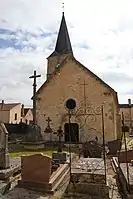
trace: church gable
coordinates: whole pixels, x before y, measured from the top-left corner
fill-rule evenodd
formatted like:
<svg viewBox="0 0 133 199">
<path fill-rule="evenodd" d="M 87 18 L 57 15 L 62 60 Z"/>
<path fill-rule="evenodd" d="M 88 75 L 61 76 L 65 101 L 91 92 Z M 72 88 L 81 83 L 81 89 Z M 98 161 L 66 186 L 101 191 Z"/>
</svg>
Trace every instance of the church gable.
<svg viewBox="0 0 133 199">
<path fill-rule="evenodd" d="M 79 62 L 72 56 L 67 56 L 63 61 L 53 73 L 50 78 L 46 80 L 42 86 L 41 86 L 37 92 L 37 95 L 41 94 L 42 90 L 44 92 L 46 87 L 48 87 L 52 84 L 54 88 L 54 86 L 56 83 L 57 80 L 59 84 L 63 84 L 63 86 L 68 79 L 72 78 L 73 84 L 75 83 L 80 79 L 84 80 L 85 79 L 87 80 L 88 78 L 92 80 L 94 82 L 95 86 L 100 84 L 100 85 L 105 91 L 105 95 L 112 94 L 116 99 L 117 102 L 117 95 L 115 91 L 107 84 L 101 79 L 88 69 Z M 73 80 L 77 78 L 76 82 L 73 81 Z M 54 85 L 53 83 L 54 81 Z"/>
<path fill-rule="evenodd" d="M 116 132 L 114 125 L 115 119 L 116 121 L 116 116 L 117 110 L 114 104 L 115 100 L 113 94 L 115 91 L 110 87 L 103 82 L 94 74 L 81 64 L 73 57 L 69 56 L 63 62 L 56 70 L 52 75 L 42 86 L 39 90 L 37 96 L 37 113 L 38 123 L 43 130 L 46 125 L 45 118 L 50 117 L 53 122 L 53 128 L 56 129 L 58 128 L 58 125 L 60 125 L 64 128 L 65 123 L 67 123 L 67 116 L 66 118 L 67 111 L 65 106 L 67 99 L 72 98 L 76 101 L 76 112 L 78 116 L 78 122 L 75 116 L 73 116 L 72 121 L 73 123 L 77 122 L 80 128 L 84 123 L 84 119 L 87 115 L 81 115 L 84 114 L 83 110 L 85 110 L 85 99 L 87 103 L 87 111 L 92 112 L 92 116 L 87 117 L 87 121 L 84 127 L 86 134 L 88 131 L 88 129 L 94 128 L 96 132 L 90 131 L 90 140 L 96 134 L 97 130 L 101 132 L 101 117 L 97 111 L 99 111 L 103 103 L 104 105 L 104 110 L 106 114 L 105 122 L 106 124 L 105 130 L 108 134 L 109 138 L 115 136 L 114 132 Z M 99 138 L 101 136 L 99 133 Z"/>
</svg>

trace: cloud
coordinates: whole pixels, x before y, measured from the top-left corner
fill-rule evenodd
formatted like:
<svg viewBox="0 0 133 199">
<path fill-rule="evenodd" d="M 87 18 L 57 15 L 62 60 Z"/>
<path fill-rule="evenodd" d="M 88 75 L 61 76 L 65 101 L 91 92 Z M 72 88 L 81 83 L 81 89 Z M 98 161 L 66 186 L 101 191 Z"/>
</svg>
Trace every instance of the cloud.
<svg viewBox="0 0 133 199">
<path fill-rule="evenodd" d="M 132 0 L 103 0 L 99 1 L 95 0 L 82 0 L 82 2 L 79 0 L 65 0 L 65 14 L 71 40 L 75 57 L 87 67 L 99 76 L 118 92 L 120 103 L 126 102 L 129 96 L 133 98 L 132 88 L 133 70 L 133 14 L 132 10 L 133 4 Z M 16 101 L 20 101 L 27 105 L 31 105 L 32 87 L 32 80 L 28 79 L 35 69 L 36 69 L 38 73 L 43 76 L 37 80 L 38 84 L 38 87 L 43 83 L 46 77 L 46 57 L 51 54 L 54 49 L 61 18 L 62 6 L 60 0 L 51 0 L 44 2 L 44 0 L 22 0 L 5 0 L 0 2 L 0 66 L 1 70 L 0 77 L 0 95 L 2 99 Z"/>
<path fill-rule="evenodd" d="M 130 76 L 123 73 L 118 72 L 120 73 L 114 72 L 103 72 L 102 75 L 101 75 L 104 80 L 107 81 L 114 83 L 120 83 L 118 84 L 123 83 L 129 83 L 133 82 L 133 78 Z"/>
</svg>

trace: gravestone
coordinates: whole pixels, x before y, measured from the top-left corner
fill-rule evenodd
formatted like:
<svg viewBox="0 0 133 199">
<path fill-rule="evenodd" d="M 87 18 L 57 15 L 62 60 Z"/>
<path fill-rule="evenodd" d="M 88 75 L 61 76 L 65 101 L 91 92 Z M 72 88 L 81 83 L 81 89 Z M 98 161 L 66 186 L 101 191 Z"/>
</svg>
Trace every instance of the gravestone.
<svg viewBox="0 0 133 199">
<path fill-rule="evenodd" d="M 43 137 L 43 135 L 42 135 L 40 126 L 36 125 L 28 125 L 27 128 L 27 132 L 25 136 L 25 142 L 40 142 L 44 140 Z"/>
<path fill-rule="evenodd" d="M 21 174 L 23 183 L 24 182 L 28 182 L 32 184 L 35 183 L 43 184 L 44 183 L 48 183 L 50 179 L 51 174 L 52 162 L 51 158 L 49 156 L 45 156 L 42 154 L 33 154 L 35 155 L 27 156 L 22 156 L 21 159 L 21 165 L 22 169 Z"/>
<path fill-rule="evenodd" d="M 93 158 L 101 158 L 102 152 L 102 145 L 100 144 L 96 141 L 93 140 L 85 143 L 83 143 L 82 149 L 83 155 L 86 159 L 88 157 Z"/>
<path fill-rule="evenodd" d="M 119 150 L 120 152 L 122 144 L 121 140 L 116 139 L 118 140 L 113 140 L 108 142 L 108 144 L 109 154 L 114 155 L 115 154 L 116 155 Z"/>
<path fill-rule="evenodd" d="M 52 160 L 55 161 L 56 160 L 57 162 L 57 159 L 60 163 L 61 164 L 65 164 L 67 160 L 67 153 L 65 152 L 53 152 L 52 155 Z"/>
<path fill-rule="evenodd" d="M 8 145 L 8 133 L 6 129 L 4 124 L 2 123 L 0 123 L 0 169 L 5 169 L 9 168 L 9 160 Z"/>
</svg>

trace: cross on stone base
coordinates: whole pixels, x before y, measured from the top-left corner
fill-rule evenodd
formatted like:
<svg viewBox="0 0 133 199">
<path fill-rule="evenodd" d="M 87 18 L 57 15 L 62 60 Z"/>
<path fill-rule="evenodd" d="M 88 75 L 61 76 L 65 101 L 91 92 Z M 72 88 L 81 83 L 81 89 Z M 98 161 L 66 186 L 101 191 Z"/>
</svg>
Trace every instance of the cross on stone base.
<svg viewBox="0 0 133 199">
<path fill-rule="evenodd" d="M 55 131 L 54 134 L 56 134 L 58 136 L 59 140 L 58 141 L 59 143 L 58 148 L 58 152 L 62 152 L 62 146 L 61 139 L 63 136 L 63 131 L 60 125 L 59 128 L 56 133 Z"/>
<path fill-rule="evenodd" d="M 36 72 L 36 70 L 35 70 L 33 75 L 29 77 L 29 78 L 34 80 L 33 85 L 33 123 L 35 126 L 37 121 L 36 120 L 36 86 L 37 88 L 36 79 L 39 77 L 41 77 L 41 75 L 37 75 Z"/>
<path fill-rule="evenodd" d="M 46 120 L 47 124 L 47 126 L 44 131 L 45 133 L 49 133 L 50 135 L 50 141 L 52 141 L 52 135 L 53 131 L 51 127 L 50 126 L 50 122 L 52 121 L 49 116 Z"/>
</svg>

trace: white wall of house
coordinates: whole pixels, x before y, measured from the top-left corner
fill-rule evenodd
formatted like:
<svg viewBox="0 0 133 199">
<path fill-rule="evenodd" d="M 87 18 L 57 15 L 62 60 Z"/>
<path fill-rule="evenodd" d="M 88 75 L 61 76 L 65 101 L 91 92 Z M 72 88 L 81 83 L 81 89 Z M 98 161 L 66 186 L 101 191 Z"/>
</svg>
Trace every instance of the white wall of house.
<svg viewBox="0 0 133 199">
<path fill-rule="evenodd" d="M 9 123 L 18 124 L 20 123 L 21 119 L 21 106 L 23 105 L 19 104 L 17 105 L 10 110 L 10 119 Z"/>
</svg>

